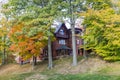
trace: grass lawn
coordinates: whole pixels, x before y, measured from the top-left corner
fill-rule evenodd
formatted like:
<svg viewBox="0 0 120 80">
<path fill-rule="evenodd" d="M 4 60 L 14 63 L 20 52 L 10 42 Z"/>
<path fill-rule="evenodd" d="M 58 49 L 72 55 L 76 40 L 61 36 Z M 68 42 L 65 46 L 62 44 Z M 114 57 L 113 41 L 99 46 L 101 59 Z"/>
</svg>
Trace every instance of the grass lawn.
<svg viewBox="0 0 120 80">
<path fill-rule="evenodd" d="M 65 75 L 58 74 L 58 75 L 53 76 L 47 80 L 120 80 L 120 76 L 114 76 L 108 75 L 94 74 L 77 74 L 73 75 L 69 74 Z"/>
<path fill-rule="evenodd" d="M 120 76 L 110 75 L 95 74 L 65 74 L 67 75 L 59 74 L 53 74 L 55 75 L 51 74 L 53 75 L 45 75 L 48 77 L 47 80 L 120 80 Z M 0 80 L 26 80 L 27 77 L 29 77 L 35 73 L 24 73 L 22 74 L 11 75 L 5 76 L 0 76 Z M 34 78 L 32 79 L 28 79 L 31 80 L 40 80 L 42 79 Z M 45 80 L 47 79 L 43 79 L 41 80 Z"/>
<path fill-rule="evenodd" d="M 42 62 L 37 65 L 34 70 L 31 70 L 32 68 L 30 64 L 26 64 L 21 66 L 16 64 L 10 64 L 2 66 L 0 66 L 0 80 L 120 80 L 120 64 L 119 62 L 111 63 L 107 63 L 97 58 L 92 58 L 85 60 L 81 60 L 81 57 L 77 66 L 71 66 L 72 58 L 65 58 L 57 60 L 56 60 L 54 61 L 54 65 L 55 65 L 53 69 L 49 70 L 47 68 L 47 62 Z"/>
<path fill-rule="evenodd" d="M 12 75 L 14 74 L 10 75 L 2 75 L 4 76 L 0 75 L 0 80 L 24 80 L 25 78 L 30 76 L 34 74 L 35 73 L 23 73 L 21 74 L 16 74 Z"/>
</svg>

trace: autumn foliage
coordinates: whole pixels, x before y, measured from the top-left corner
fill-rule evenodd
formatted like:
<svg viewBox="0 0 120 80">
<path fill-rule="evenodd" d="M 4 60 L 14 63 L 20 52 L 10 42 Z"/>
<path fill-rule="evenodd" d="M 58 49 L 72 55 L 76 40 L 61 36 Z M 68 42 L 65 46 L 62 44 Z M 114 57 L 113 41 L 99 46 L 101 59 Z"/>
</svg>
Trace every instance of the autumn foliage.
<svg viewBox="0 0 120 80">
<path fill-rule="evenodd" d="M 25 34 L 22 33 L 22 30 L 24 26 L 23 24 L 18 24 L 14 26 L 13 26 L 10 31 L 9 34 L 10 39 L 12 42 L 11 47 L 10 45 L 10 50 L 17 53 L 17 54 L 21 56 L 25 59 L 28 59 L 32 57 L 32 56 L 36 56 L 40 55 L 41 51 L 44 46 L 46 46 L 46 41 L 41 37 L 43 37 L 43 33 L 41 32 L 40 31 L 37 35 L 30 37 Z"/>
<path fill-rule="evenodd" d="M 105 0 L 101 1 L 101 2 L 99 1 L 94 3 L 98 3 L 102 5 L 99 5 L 94 4 L 95 6 L 95 8 L 88 9 L 86 12 L 81 14 L 81 15 L 85 16 L 83 25 L 84 24 L 86 28 L 83 38 L 84 38 L 85 45 L 84 46 L 86 50 L 92 49 L 91 50 L 93 51 L 98 55 L 102 57 L 104 60 L 109 61 L 116 61 L 120 60 L 120 13 L 118 11 L 114 10 L 112 6 L 109 5 L 111 4 L 106 3 Z M 102 3 L 107 4 L 103 6 L 102 4 L 104 4 Z M 101 7 L 102 6 L 104 7 Z"/>
</svg>

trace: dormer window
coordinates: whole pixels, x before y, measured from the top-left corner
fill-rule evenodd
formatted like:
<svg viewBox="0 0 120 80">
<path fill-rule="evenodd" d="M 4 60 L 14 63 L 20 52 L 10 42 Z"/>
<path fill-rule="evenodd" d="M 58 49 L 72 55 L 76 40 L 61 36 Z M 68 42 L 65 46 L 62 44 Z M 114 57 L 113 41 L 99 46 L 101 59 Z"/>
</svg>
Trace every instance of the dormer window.
<svg viewBox="0 0 120 80">
<path fill-rule="evenodd" d="M 64 35 L 64 30 L 62 29 L 60 29 L 59 33 L 62 35 Z"/>
</svg>

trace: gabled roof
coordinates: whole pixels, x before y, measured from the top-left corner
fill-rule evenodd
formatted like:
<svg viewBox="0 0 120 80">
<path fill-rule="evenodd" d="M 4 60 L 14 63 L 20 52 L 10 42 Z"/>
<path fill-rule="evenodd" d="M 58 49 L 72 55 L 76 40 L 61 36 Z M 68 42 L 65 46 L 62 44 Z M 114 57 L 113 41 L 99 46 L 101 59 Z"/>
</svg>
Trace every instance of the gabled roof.
<svg viewBox="0 0 120 80">
<path fill-rule="evenodd" d="M 60 23 L 56 28 L 55 33 L 57 33 L 64 24 L 65 26 L 65 23 Z M 66 26 L 66 28 L 67 28 L 67 27 Z"/>
<path fill-rule="evenodd" d="M 61 27 L 63 23 L 60 23 L 56 28 L 55 33 L 57 33 Z"/>
</svg>

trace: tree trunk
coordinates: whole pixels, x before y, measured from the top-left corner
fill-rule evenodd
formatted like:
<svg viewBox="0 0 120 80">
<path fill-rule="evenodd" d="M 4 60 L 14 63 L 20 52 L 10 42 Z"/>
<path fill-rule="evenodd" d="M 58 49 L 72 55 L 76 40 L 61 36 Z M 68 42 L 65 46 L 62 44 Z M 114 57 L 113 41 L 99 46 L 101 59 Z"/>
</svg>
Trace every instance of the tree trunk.
<svg viewBox="0 0 120 80">
<path fill-rule="evenodd" d="M 51 43 L 51 38 L 49 34 L 48 41 L 48 69 L 52 69 L 53 67 L 52 60 L 52 56 Z"/>
<path fill-rule="evenodd" d="M 76 48 L 76 44 L 75 33 L 75 29 L 73 24 L 71 28 L 72 28 L 72 42 L 73 54 L 73 66 L 76 66 L 77 64 L 77 57 Z"/>
<path fill-rule="evenodd" d="M 36 61 L 36 57 L 34 55 L 33 58 L 33 66 L 34 66 L 38 63 Z"/>
<path fill-rule="evenodd" d="M 5 64 L 5 55 L 6 51 L 5 46 L 3 52 L 3 57 L 2 64 Z"/>
<path fill-rule="evenodd" d="M 36 63 L 36 58 L 37 57 L 33 56 L 32 68 L 32 70 L 34 70 Z"/>
<path fill-rule="evenodd" d="M 5 64 L 5 57 L 6 51 L 5 44 L 5 40 L 6 36 L 4 34 L 4 46 L 3 53 L 3 57 L 2 64 Z"/>
<path fill-rule="evenodd" d="M 70 13 L 71 17 L 70 20 L 71 24 L 72 36 L 72 44 L 73 56 L 73 66 L 76 66 L 77 64 L 77 58 L 76 49 L 76 45 L 75 32 L 75 22 L 73 12 L 73 6 L 71 4 L 71 0 L 69 0 L 70 8 Z"/>
<path fill-rule="evenodd" d="M 83 47 L 84 45 L 83 54 L 84 58 L 87 59 L 85 47 L 86 45 L 85 39 L 83 39 Z M 84 35 L 86 31 L 86 25 L 84 25 L 84 30 L 82 35 L 84 36 Z"/>
<path fill-rule="evenodd" d="M 85 41 L 83 41 L 84 48 L 83 55 L 84 58 L 87 59 L 85 47 Z"/>
</svg>

